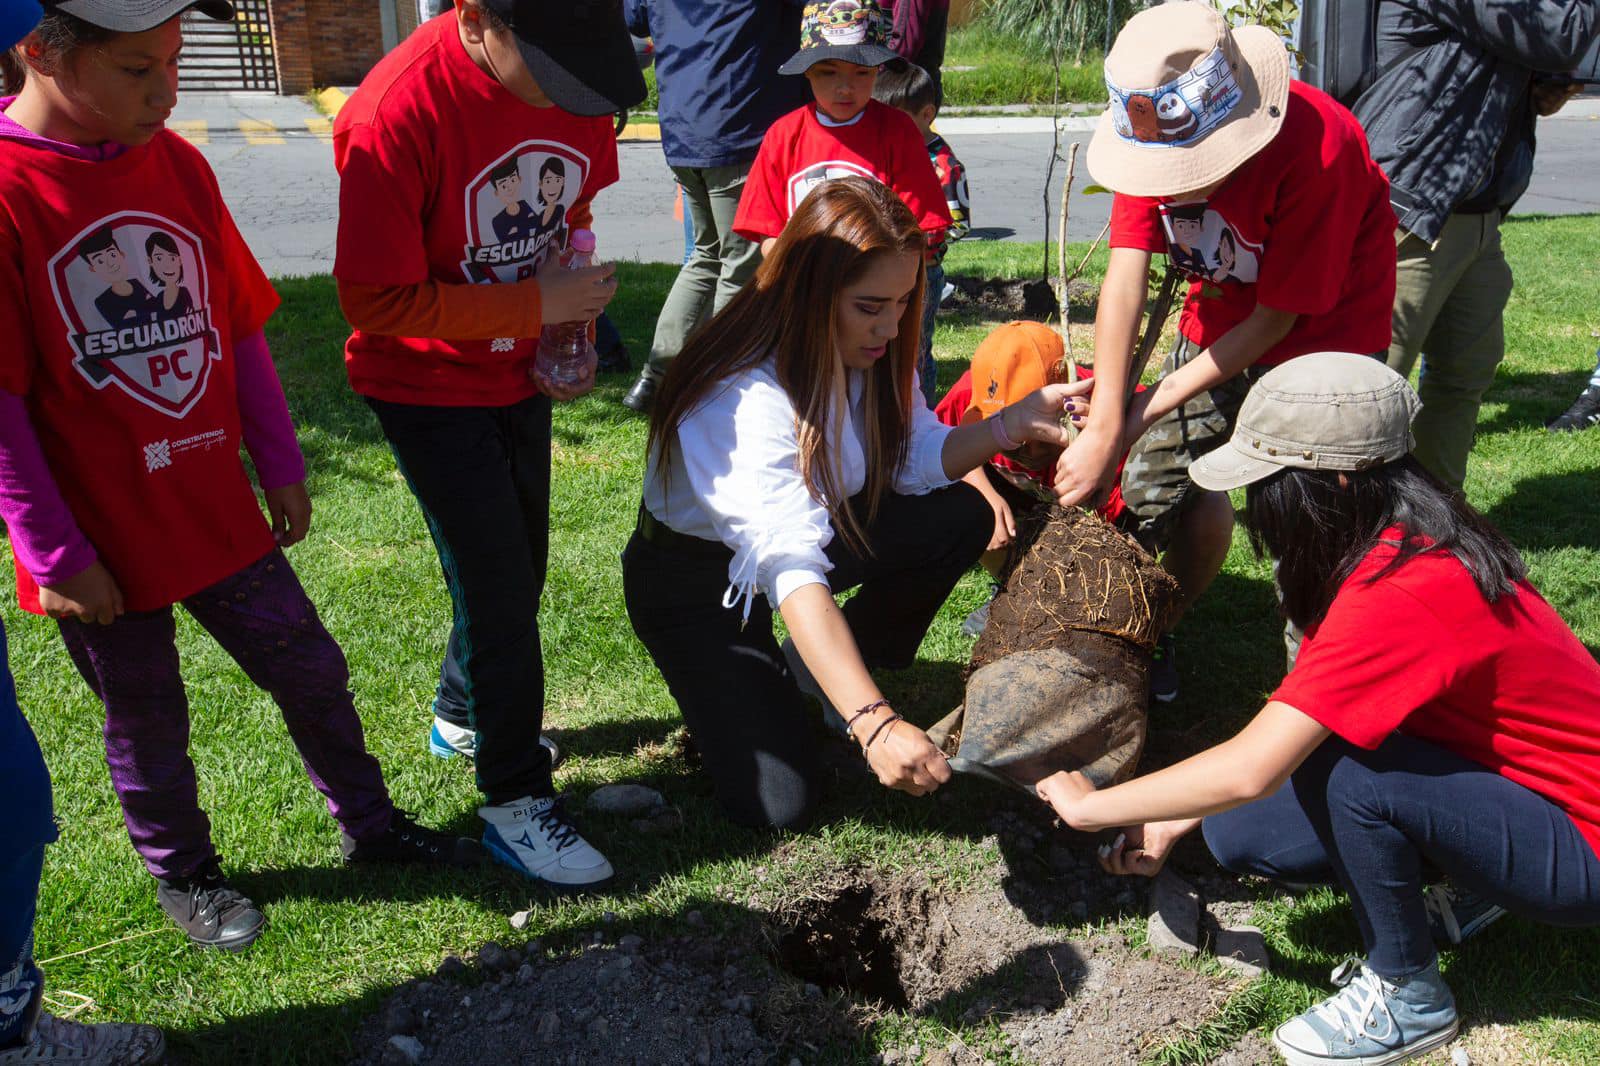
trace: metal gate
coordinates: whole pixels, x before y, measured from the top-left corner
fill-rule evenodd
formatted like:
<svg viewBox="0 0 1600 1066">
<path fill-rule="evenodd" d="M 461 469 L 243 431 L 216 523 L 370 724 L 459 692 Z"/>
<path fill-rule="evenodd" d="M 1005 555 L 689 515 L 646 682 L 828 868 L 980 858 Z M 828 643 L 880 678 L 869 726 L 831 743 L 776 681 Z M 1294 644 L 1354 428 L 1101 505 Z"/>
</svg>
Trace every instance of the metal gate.
<svg viewBox="0 0 1600 1066">
<path fill-rule="evenodd" d="M 184 49 L 179 68 L 180 87 L 187 90 L 245 91 L 277 92 L 278 86 L 274 57 L 268 0 L 233 0 L 237 18 L 231 23 L 220 22 L 191 10 L 182 17 Z"/>
</svg>

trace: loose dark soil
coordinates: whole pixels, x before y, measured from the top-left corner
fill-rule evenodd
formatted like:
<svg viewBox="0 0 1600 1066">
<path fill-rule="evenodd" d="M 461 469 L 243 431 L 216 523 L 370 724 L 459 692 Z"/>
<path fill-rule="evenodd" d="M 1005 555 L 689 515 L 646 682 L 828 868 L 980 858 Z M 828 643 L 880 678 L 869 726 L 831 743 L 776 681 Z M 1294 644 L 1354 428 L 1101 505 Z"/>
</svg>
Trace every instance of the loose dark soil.
<svg viewBox="0 0 1600 1066">
<path fill-rule="evenodd" d="M 1024 318 L 1042 321 L 1058 312 L 1058 303 L 1050 284 L 1041 280 L 1028 281 L 996 278 L 982 279 L 961 275 L 948 275 L 947 280 L 955 289 L 942 305 L 943 310 L 995 318 Z"/>
</svg>

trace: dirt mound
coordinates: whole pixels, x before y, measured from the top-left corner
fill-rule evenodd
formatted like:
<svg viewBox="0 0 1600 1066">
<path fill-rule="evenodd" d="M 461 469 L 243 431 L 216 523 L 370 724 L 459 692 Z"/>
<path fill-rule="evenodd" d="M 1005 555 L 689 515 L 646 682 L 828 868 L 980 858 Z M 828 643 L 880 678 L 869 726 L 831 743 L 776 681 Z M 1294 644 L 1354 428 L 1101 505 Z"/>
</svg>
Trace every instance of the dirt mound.
<svg viewBox="0 0 1600 1066">
<path fill-rule="evenodd" d="M 988 317 L 1025 318 L 1042 321 L 1058 312 L 1058 304 L 1054 291 L 1047 282 L 1036 279 L 1030 281 L 998 278 L 981 279 L 962 275 L 948 275 L 947 280 L 955 290 L 943 301 L 942 308 L 960 313 L 973 313 Z"/>
</svg>

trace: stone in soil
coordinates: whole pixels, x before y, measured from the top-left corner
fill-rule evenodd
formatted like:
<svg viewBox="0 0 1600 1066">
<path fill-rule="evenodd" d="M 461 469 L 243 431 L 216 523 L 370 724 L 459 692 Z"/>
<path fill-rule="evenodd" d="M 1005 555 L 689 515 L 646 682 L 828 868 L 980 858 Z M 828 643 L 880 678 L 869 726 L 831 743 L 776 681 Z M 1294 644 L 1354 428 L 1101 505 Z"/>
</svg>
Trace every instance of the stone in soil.
<svg viewBox="0 0 1600 1066">
<path fill-rule="evenodd" d="M 1150 887 L 1147 941 L 1156 950 L 1195 955 L 1202 947 L 1201 902 L 1195 889 L 1169 870 L 1163 870 L 1152 882 Z"/>
<path fill-rule="evenodd" d="M 1262 976 L 1270 971 L 1270 958 L 1262 932 L 1253 926 L 1242 926 L 1233 928 L 1219 928 L 1213 936 L 1212 949 L 1218 961 L 1229 968 L 1251 978 Z"/>
<path fill-rule="evenodd" d="M 597 789 L 588 797 L 586 805 L 589 810 L 604 813 L 634 817 L 654 811 L 665 806 L 665 800 L 661 793 L 645 786 L 627 783 L 606 785 Z"/>
</svg>

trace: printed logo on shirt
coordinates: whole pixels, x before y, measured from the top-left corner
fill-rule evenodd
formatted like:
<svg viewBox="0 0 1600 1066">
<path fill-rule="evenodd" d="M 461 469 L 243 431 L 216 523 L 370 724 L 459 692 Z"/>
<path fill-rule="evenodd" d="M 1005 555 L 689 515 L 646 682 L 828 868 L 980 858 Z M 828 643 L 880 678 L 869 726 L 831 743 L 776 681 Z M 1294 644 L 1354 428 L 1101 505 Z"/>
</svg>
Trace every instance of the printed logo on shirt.
<svg viewBox="0 0 1600 1066">
<path fill-rule="evenodd" d="M 174 458 L 193 452 L 227 446 L 227 435 L 224 429 L 217 428 L 198 433 L 176 440 L 164 439 L 145 445 L 142 450 L 147 473 L 173 466 Z"/>
<path fill-rule="evenodd" d="M 183 418 L 204 394 L 213 362 L 221 359 L 220 341 L 211 321 L 203 245 L 192 233 L 163 217 L 139 212 L 120 212 L 95 221 L 70 240 L 49 262 L 48 274 L 80 375 L 97 390 L 113 384 L 139 403 L 174 418 Z"/>
<path fill-rule="evenodd" d="M 553 250 L 558 254 L 566 248 L 568 233 L 567 212 L 576 202 L 590 172 L 589 158 L 564 144 L 532 139 L 519 145 L 506 156 L 481 172 L 467 185 L 465 211 L 468 231 L 462 267 L 468 281 L 475 283 L 513 282 L 532 277 Z"/>
<path fill-rule="evenodd" d="M 860 176 L 876 180 L 876 176 L 872 171 L 852 162 L 832 160 L 812 164 L 792 175 L 788 182 L 788 210 L 791 215 L 815 188 L 827 181 L 855 176 Z"/>
<path fill-rule="evenodd" d="M 1254 284 L 1258 278 L 1261 247 L 1245 241 L 1224 217 L 1205 202 L 1179 204 L 1160 204 L 1159 210 L 1169 244 L 1169 256 L 1172 263 L 1192 277 L 1215 284 Z"/>
</svg>

